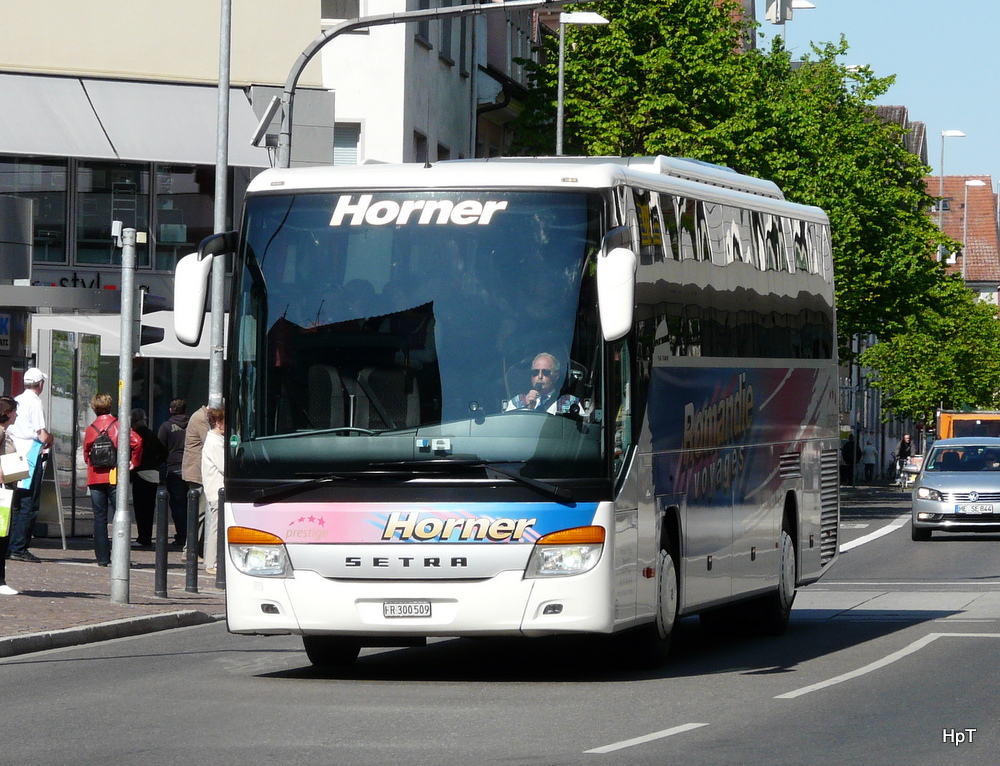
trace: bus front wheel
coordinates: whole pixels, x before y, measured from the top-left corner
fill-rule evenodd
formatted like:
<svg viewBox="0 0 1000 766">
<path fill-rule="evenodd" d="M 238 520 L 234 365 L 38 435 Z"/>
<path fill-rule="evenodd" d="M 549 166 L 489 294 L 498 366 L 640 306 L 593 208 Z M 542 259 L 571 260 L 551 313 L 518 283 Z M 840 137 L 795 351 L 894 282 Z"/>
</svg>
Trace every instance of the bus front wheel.
<svg viewBox="0 0 1000 766">
<path fill-rule="evenodd" d="M 360 641 L 350 638 L 331 636 L 310 636 L 303 636 L 303 644 L 308 658 L 312 665 L 319 667 L 341 667 L 353 664 L 359 655 L 361 648 Z"/>
<path fill-rule="evenodd" d="M 638 630 L 636 636 L 636 656 L 641 666 L 651 668 L 659 667 L 666 660 L 677 618 L 679 602 L 679 577 L 677 563 L 672 552 L 670 540 L 665 537 L 659 552 L 657 571 L 657 594 L 656 609 L 653 623 Z"/>
</svg>

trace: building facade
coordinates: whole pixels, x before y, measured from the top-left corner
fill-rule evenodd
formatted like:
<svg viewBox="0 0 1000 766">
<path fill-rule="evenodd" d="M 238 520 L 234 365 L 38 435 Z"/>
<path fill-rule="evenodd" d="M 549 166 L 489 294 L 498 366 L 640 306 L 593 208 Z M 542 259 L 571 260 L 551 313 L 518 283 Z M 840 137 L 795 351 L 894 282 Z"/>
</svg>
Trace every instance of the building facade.
<svg viewBox="0 0 1000 766">
<path fill-rule="evenodd" d="M 172 297 L 175 263 L 214 231 L 220 64 L 220 4 L 201 1 L 36 0 L 6 12 L 0 32 L 0 166 L 0 238 L 0 299 L 0 386 L 3 392 L 19 391 L 20 371 L 32 365 L 60 369 L 48 391 L 74 392 L 65 405 L 73 416 L 57 429 L 68 444 L 91 417 L 86 405 L 92 392 L 118 390 L 118 326 L 110 296 L 121 288 L 121 251 L 112 235 L 112 221 L 140 232 L 135 283 L 154 295 Z M 534 11 L 505 11 L 384 26 L 338 37 L 304 68 L 296 90 L 291 165 L 354 164 L 367 161 L 418 162 L 503 154 L 524 88 L 524 69 L 515 59 L 532 57 L 538 31 Z M 271 99 L 280 94 L 298 56 L 318 37 L 344 19 L 458 5 L 459 0 L 232 0 L 228 104 L 229 108 L 226 228 L 236 227 L 246 185 L 253 176 L 273 164 L 278 121 L 272 121 L 256 146 L 250 144 Z M 133 366 L 133 405 L 147 409 L 153 428 L 167 418 L 167 406 L 174 397 L 187 399 L 192 410 L 208 399 L 207 351 L 186 352 L 167 342 L 144 348 Z M 72 443 L 64 464 L 73 470 Z"/>
</svg>

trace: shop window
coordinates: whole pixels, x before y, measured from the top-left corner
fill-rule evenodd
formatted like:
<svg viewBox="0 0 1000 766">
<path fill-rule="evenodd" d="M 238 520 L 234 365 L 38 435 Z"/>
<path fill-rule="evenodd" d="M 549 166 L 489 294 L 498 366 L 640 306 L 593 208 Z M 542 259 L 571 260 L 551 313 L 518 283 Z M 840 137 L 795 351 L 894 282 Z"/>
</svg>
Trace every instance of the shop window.
<svg viewBox="0 0 1000 766">
<path fill-rule="evenodd" d="M 149 180 L 149 165 L 107 162 L 79 162 L 77 190 L 78 216 L 76 226 L 76 263 L 83 264 L 110 265 L 121 263 L 121 252 L 111 235 L 111 221 L 121 221 L 124 228 L 134 228 L 140 232 L 148 232 Z M 137 266 L 149 266 L 149 243 L 137 243 L 136 250 Z"/>
<path fill-rule="evenodd" d="M 0 194 L 15 196 L 34 200 L 34 262 L 65 263 L 67 259 L 66 225 L 67 217 L 67 160 L 5 157 L 0 159 Z"/>
<path fill-rule="evenodd" d="M 155 270 L 172 271 L 175 267 L 178 259 L 196 250 L 199 242 L 213 233 L 214 219 L 215 169 L 207 166 L 157 165 L 156 169 L 155 216 Z"/>
</svg>

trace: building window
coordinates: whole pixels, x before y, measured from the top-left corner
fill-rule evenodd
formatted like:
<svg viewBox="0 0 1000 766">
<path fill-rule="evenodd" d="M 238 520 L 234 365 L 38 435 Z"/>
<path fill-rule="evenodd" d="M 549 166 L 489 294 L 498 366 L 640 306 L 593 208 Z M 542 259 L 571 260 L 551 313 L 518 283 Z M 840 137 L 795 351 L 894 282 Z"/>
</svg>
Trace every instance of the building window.
<svg viewBox="0 0 1000 766">
<path fill-rule="evenodd" d="M 321 17 L 324 19 L 352 19 L 360 17 L 360 0 L 321 0 Z"/>
<path fill-rule="evenodd" d="M 944 211 L 946 212 L 951 210 L 950 199 L 946 198 L 943 198 L 936 201 L 933 207 L 933 211 L 936 212 Z"/>
<path fill-rule="evenodd" d="M 67 261 L 66 223 L 67 219 L 67 160 L 6 157 L 0 159 L 0 194 L 34 199 L 34 225 L 33 258 L 34 262 L 63 263 Z"/>
<path fill-rule="evenodd" d="M 416 22 L 416 28 L 415 39 L 422 44 L 429 48 L 431 47 L 430 34 L 430 23 L 429 19 L 422 19 Z M 430 9 L 430 0 L 416 0 L 416 10 L 426 10 Z"/>
<path fill-rule="evenodd" d="M 444 18 L 440 20 L 439 57 L 449 64 L 454 64 L 454 56 L 452 48 L 452 37 L 454 18 Z M 442 0 L 441 7 L 446 8 L 452 5 L 452 0 Z"/>
<path fill-rule="evenodd" d="M 420 163 L 426 163 L 428 159 L 428 144 L 426 136 L 415 130 L 413 139 L 414 145 L 414 161 Z"/>
<path fill-rule="evenodd" d="M 359 163 L 361 125 L 357 123 L 339 123 L 335 123 L 334 136 L 333 165 L 355 165 Z"/>
<path fill-rule="evenodd" d="M 459 30 L 459 57 L 458 61 L 459 67 L 459 73 L 464 76 L 468 76 L 470 73 L 468 47 L 468 17 L 463 15 L 460 19 Z"/>
<path fill-rule="evenodd" d="M 195 250 L 200 241 L 214 232 L 214 216 L 215 172 L 213 167 L 184 165 L 156 165 L 155 207 L 155 270 L 170 271 L 174 269 L 179 258 Z"/>
<path fill-rule="evenodd" d="M 451 160 L 451 152 L 449 148 L 441 144 L 437 144 L 437 160 L 442 161 Z"/>
<path fill-rule="evenodd" d="M 148 232 L 149 179 L 150 173 L 148 165 L 108 162 L 81 162 L 78 167 L 78 184 L 77 197 L 78 215 L 76 229 L 76 262 L 80 264 L 111 265 L 122 262 L 120 251 L 111 236 L 111 221 L 121 221 L 124 228 L 134 228 L 138 231 Z M 138 266 L 149 266 L 149 251 L 147 243 L 136 243 L 136 261 Z"/>
</svg>

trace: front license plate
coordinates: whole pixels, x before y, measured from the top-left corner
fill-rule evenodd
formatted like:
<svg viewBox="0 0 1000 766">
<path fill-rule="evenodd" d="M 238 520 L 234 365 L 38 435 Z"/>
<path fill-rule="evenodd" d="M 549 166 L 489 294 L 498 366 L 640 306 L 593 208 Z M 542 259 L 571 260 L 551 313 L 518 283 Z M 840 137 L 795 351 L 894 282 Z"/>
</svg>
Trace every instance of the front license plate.
<svg viewBox="0 0 1000 766">
<path fill-rule="evenodd" d="M 431 601 L 408 601 L 406 602 L 383 602 L 383 616 L 386 618 L 417 618 L 432 617 Z"/>
<path fill-rule="evenodd" d="M 958 514 L 994 514 L 994 508 L 993 504 L 959 504 L 961 505 L 956 505 L 955 510 Z"/>
</svg>

